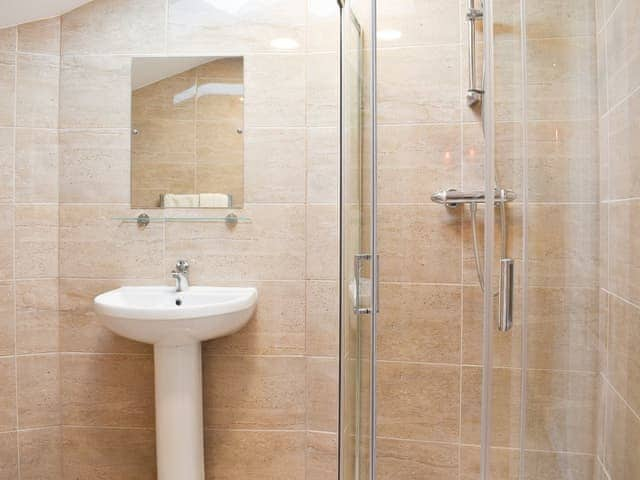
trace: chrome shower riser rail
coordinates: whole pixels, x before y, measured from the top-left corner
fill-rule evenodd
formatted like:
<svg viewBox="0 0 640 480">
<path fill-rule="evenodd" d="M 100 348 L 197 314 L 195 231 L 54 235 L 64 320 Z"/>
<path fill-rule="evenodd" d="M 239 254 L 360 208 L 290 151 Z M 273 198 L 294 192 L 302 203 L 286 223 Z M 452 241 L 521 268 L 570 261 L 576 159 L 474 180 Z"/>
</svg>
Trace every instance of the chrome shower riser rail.
<svg viewBox="0 0 640 480">
<path fill-rule="evenodd" d="M 471 107 L 480 102 L 485 90 L 478 86 L 476 60 L 476 22 L 483 19 L 483 12 L 482 8 L 476 8 L 475 0 L 469 0 L 469 3 L 466 18 L 469 23 L 468 29 L 469 67 L 469 87 L 467 91 L 467 105 Z"/>
<path fill-rule="evenodd" d="M 448 207 L 456 207 L 461 204 L 472 204 L 485 203 L 485 195 L 484 191 L 477 191 L 467 192 L 451 189 L 449 190 L 445 190 L 432 194 L 431 199 L 434 203 L 442 204 Z M 494 202 L 500 203 L 501 202 L 507 203 L 513 201 L 517 198 L 515 192 L 509 189 L 497 189 L 495 191 Z"/>
</svg>

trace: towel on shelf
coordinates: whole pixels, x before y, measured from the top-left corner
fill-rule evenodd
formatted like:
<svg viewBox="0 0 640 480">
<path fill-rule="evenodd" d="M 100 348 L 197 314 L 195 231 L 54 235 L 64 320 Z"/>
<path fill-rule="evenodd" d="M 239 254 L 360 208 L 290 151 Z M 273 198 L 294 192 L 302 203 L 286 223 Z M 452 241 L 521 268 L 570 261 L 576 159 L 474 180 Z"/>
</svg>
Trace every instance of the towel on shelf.
<svg viewBox="0 0 640 480">
<path fill-rule="evenodd" d="M 163 200 L 162 204 L 164 208 L 192 208 L 200 206 L 200 200 L 199 195 L 195 194 L 172 194 L 168 193 L 163 195 Z"/>
<path fill-rule="evenodd" d="M 228 208 L 232 206 L 232 199 L 231 195 L 220 193 L 202 193 L 199 195 L 200 199 L 200 207 L 207 208 Z"/>
</svg>

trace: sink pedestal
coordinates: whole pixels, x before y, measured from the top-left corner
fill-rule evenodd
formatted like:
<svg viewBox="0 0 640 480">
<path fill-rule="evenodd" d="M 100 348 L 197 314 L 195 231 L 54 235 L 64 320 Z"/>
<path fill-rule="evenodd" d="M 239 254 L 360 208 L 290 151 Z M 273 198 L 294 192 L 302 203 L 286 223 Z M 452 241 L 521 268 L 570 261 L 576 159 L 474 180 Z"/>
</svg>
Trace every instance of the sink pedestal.
<svg viewBox="0 0 640 480">
<path fill-rule="evenodd" d="M 155 388 L 156 436 L 157 473 L 158 480 L 204 480 L 203 400 L 202 389 L 202 369 L 201 346 L 200 342 L 178 346 L 154 345 Z"/>
</svg>

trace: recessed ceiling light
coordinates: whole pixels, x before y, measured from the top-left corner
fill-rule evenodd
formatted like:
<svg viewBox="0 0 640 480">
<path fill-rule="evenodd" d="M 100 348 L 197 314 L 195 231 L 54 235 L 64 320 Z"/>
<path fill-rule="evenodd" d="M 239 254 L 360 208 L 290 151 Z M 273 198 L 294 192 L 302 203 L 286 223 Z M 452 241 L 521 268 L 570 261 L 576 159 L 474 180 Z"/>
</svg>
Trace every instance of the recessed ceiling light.
<svg viewBox="0 0 640 480">
<path fill-rule="evenodd" d="M 279 38 L 271 40 L 270 44 L 272 47 L 277 49 L 288 50 L 296 49 L 300 46 L 297 41 L 291 38 Z"/>
</svg>

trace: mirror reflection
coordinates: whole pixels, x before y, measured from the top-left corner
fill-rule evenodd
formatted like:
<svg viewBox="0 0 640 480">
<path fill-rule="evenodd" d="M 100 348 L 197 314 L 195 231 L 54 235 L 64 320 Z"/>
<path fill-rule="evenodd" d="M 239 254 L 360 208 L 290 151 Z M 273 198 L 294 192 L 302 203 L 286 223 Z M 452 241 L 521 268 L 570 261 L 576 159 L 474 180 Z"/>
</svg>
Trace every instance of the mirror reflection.
<svg viewBox="0 0 640 480">
<path fill-rule="evenodd" d="M 239 208 L 243 205 L 243 165 L 244 155 L 243 134 L 244 110 L 243 57 L 155 57 L 151 58 L 133 58 L 132 63 L 132 127 L 131 164 L 132 180 L 131 205 L 135 208 Z"/>
</svg>

